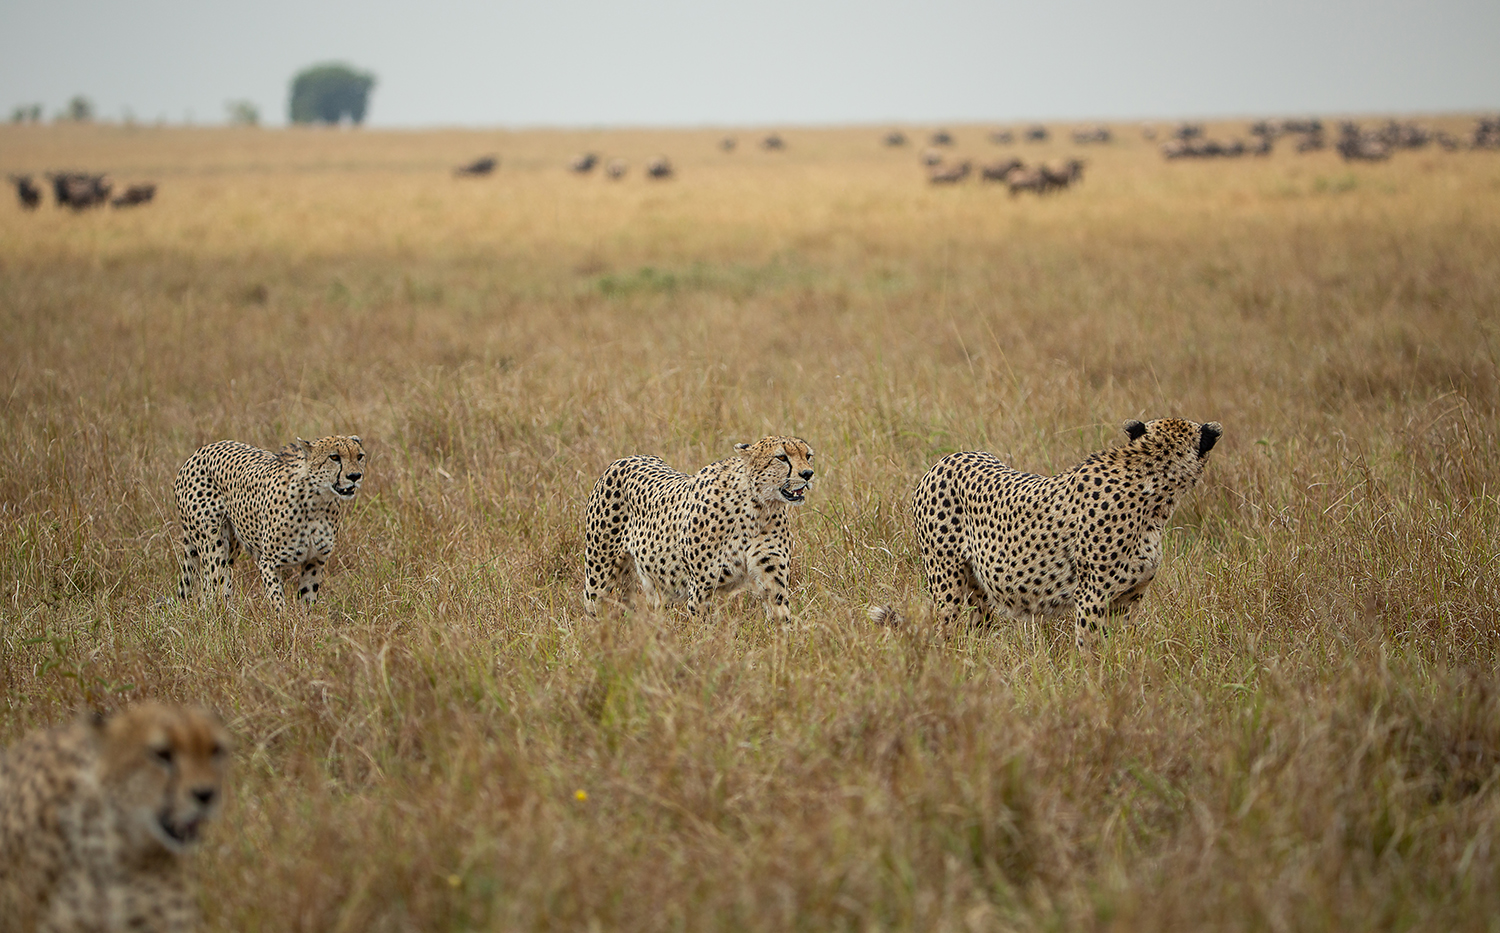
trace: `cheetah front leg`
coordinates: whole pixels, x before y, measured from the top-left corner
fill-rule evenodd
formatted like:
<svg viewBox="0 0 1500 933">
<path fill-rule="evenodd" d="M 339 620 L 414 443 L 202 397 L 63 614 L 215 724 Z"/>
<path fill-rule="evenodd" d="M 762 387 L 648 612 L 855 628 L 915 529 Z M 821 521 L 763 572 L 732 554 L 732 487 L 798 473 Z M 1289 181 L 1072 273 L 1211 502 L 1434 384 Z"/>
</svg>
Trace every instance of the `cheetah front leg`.
<svg viewBox="0 0 1500 933">
<path fill-rule="evenodd" d="M 790 622 L 791 614 L 787 582 L 789 561 L 785 552 L 774 546 L 752 547 L 747 554 L 747 567 L 751 592 L 762 599 L 768 621 Z"/>
<path fill-rule="evenodd" d="M 298 595 L 309 607 L 316 603 L 325 561 L 321 559 L 313 559 L 306 562 L 303 566 L 298 585 Z"/>
</svg>

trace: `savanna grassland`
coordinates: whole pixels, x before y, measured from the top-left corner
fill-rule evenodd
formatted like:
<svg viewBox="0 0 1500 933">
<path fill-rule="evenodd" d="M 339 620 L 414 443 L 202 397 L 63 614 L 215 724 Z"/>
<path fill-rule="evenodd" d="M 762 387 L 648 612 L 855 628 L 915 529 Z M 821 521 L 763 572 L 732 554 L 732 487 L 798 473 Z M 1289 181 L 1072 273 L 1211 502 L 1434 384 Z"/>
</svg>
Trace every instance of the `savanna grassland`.
<svg viewBox="0 0 1500 933">
<path fill-rule="evenodd" d="M 928 187 L 912 150 L 880 147 L 880 128 L 786 131 L 787 151 L 717 151 L 717 132 L 384 132 L 0 126 L 0 171 L 82 168 L 160 184 L 157 202 L 132 210 L 23 212 L 7 195 L 0 214 L 0 739 L 143 696 L 212 705 L 237 737 L 231 797 L 195 861 L 211 931 L 517 930 L 1494 929 L 1500 922 L 1500 420 L 1500 153 L 1423 150 L 1351 167 L 1329 153 L 1168 163 L 1128 128 L 1110 146 L 1016 145 L 1020 157 L 1087 156 L 1083 185 L 1050 198 L 1010 198 L 1000 186 Z M 926 467 L 954 449 L 989 449 L 1020 468 L 1050 473 L 1122 438 L 1120 421 L 1168 415 L 1224 424 L 1204 480 L 1171 522 L 1164 567 L 1133 618 L 1093 659 L 1078 658 L 1068 619 L 947 632 L 933 630 L 904 508 Z M 692 470 L 767 432 L 802 435 L 818 450 L 819 480 L 794 515 L 793 625 L 770 625 L 755 602 L 727 600 L 710 623 L 644 610 L 592 620 L 581 613 L 582 503 L 611 459 L 646 452 Z M 330 433 L 360 433 L 370 458 L 317 608 L 274 615 L 243 565 L 227 610 L 157 603 L 174 588 L 172 476 L 197 446 L 228 437 L 268 447 Z M 618 184 L 563 169 L 584 148 L 633 162 Z M 1002 155 L 976 127 L 954 127 L 959 157 Z M 503 160 L 492 178 L 455 179 L 451 167 L 488 151 Z M 909 623 L 894 631 L 868 622 L 870 603 L 905 605 Z M 657 151 L 673 156 L 678 178 L 649 183 L 639 166 Z"/>
</svg>

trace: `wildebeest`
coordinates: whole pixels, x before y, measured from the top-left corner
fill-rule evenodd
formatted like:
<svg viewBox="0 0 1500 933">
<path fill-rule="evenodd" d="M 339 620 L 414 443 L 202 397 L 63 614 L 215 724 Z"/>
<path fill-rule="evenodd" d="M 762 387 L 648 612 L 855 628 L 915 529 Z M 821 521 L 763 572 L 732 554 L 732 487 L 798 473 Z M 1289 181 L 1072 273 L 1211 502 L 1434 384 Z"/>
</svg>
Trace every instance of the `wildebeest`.
<svg viewBox="0 0 1500 933">
<path fill-rule="evenodd" d="M 1006 181 L 1011 196 L 1013 197 L 1024 191 L 1031 191 L 1038 194 L 1046 193 L 1047 187 L 1046 179 L 1040 168 L 1036 167 L 1027 168 L 1023 167 L 1012 171 L 1008 175 Z"/>
<path fill-rule="evenodd" d="M 733 136 L 724 136 L 719 143 L 719 148 L 725 152 L 733 152 L 737 145 L 737 139 Z"/>
<path fill-rule="evenodd" d="M 907 138 L 905 134 L 899 130 L 891 130 L 885 134 L 882 140 L 883 144 L 888 147 L 897 147 L 904 146 L 907 142 Z"/>
<path fill-rule="evenodd" d="M 10 179 L 16 188 L 18 198 L 22 207 L 27 210 L 35 210 L 39 205 L 42 198 L 42 191 L 34 182 L 31 175 L 9 175 Z"/>
<path fill-rule="evenodd" d="M 920 159 L 922 164 L 930 168 L 939 165 L 943 159 L 942 153 L 933 148 L 926 148 L 921 152 Z"/>
<path fill-rule="evenodd" d="M 609 179 L 616 180 L 623 178 L 628 170 L 628 164 L 623 158 L 616 158 L 609 161 L 605 167 L 605 174 Z"/>
<path fill-rule="evenodd" d="M 993 143 L 999 145 L 1010 145 L 1014 143 L 1015 135 L 1013 131 L 1008 129 L 995 130 L 989 134 L 989 140 Z"/>
<path fill-rule="evenodd" d="M 107 201 L 114 185 L 107 175 L 76 172 L 64 172 L 60 173 L 48 173 L 53 185 L 55 201 L 60 208 L 64 206 L 79 210 L 101 205 Z"/>
<path fill-rule="evenodd" d="M 1076 182 L 1081 181 L 1085 162 L 1075 158 L 1053 160 L 1039 167 L 1046 186 L 1039 193 L 1056 189 L 1064 189 Z"/>
<path fill-rule="evenodd" d="M 674 172 L 673 167 L 666 155 L 659 155 L 649 160 L 645 168 L 646 174 L 652 179 L 664 179 L 671 178 Z"/>
<path fill-rule="evenodd" d="M 1049 137 L 1049 133 L 1046 127 L 1040 124 L 1030 126 L 1025 132 L 1024 137 L 1028 142 L 1043 142 L 1047 141 Z"/>
<path fill-rule="evenodd" d="M 1492 117 L 1482 117 L 1477 120 L 1471 139 L 1471 146 L 1476 149 L 1500 149 L 1500 116 Z"/>
<path fill-rule="evenodd" d="M 493 172 L 499 161 L 496 156 L 491 155 L 479 158 L 470 163 L 459 167 L 454 170 L 455 176 L 486 176 Z"/>
<path fill-rule="evenodd" d="M 132 206 L 147 203 L 153 200 L 157 187 L 155 183 L 137 183 L 129 186 L 117 197 L 111 201 L 111 207 L 118 208 Z"/>
<path fill-rule="evenodd" d="M 1023 162 L 1017 158 L 1011 158 L 986 164 L 980 167 L 980 176 L 982 180 L 991 181 L 1005 181 L 1013 171 L 1023 168 Z"/>
<path fill-rule="evenodd" d="M 966 160 L 959 163 L 934 166 L 929 172 L 928 179 L 931 184 L 955 184 L 967 177 L 971 170 L 971 162 Z"/>
<path fill-rule="evenodd" d="M 1097 143 L 1109 143 L 1112 139 L 1112 133 L 1108 126 L 1101 124 L 1077 128 L 1072 132 L 1072 137 L 1075 144 L 1083 145 Z"/>
<path fill-rule="evenodd" d="M 930 144 L 934 146 L 951 146 L 954 142 L 952 135 L 946 129 L 939 129 L 932 133 L 929 140 Z"/>
<path fill-rule="evenodd" d="M 772 133 L 763 138 L 761 144 L 762 148 L 768 151 L 778 151 L 785 148 L 785 141 L 777 133 Z"/>
<path fill-rule="evenodd" d="M 570 161 L 569 167 L 572 172 L 580 174 L 585 174 L 591 172 L 594 167 L 598 164 L 599 158 L 596 153 L 590 152 L 585 152 L 577 155 Z"/>
<path fill-rule="evenodd" d="M 1340 138 L 1335 147 L 1344 161 L 1381 161 L 1389 158 L 1393 147 L 1382 138 L 1378 132 L 1362 131 L 1358 124 L 1351 121 L 1344 121 L 1340 127 Z"/>
</svg>

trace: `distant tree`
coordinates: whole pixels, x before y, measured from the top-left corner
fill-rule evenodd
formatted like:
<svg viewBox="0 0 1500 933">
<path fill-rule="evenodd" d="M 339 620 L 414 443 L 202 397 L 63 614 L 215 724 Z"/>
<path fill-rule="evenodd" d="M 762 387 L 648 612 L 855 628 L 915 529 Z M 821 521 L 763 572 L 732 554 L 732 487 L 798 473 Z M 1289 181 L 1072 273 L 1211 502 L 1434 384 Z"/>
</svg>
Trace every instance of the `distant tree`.
<svg viewBox="0 0 1500 933">
<path fill-rule="evenodd" d="M 258 107 L 252 102 L 248 100 L 235 100 L 226 102 L 226 108 L 228 121 L 231 125 L 242 126 L 258 126 L 260 121 L 260 113 Z"/>
<path fill-rule="evenodd" d="M 94 106 L 91 100 L 85 96 L 80 94 L 70 99 L 62 118 L 75 122 L 90 122 L 94 116 Z"/>
<path fill-rule="evenodd" d="M 21 105 L 14 108 L 11 117 L 12 123 L 41 122 L 43 107 L 39 104 Z"/>
<path fill-rule="evenodd" d="M 297 74 L 293 79 L 289 104 L 290 118 L 293 123 L 319 122 L 337 124 L 347 117 L 355 124 L 362 123 L 367 109 L 369 93 L 375 82 L 375 75 L 357 71 L 346 65 L 334 63 L 311 66 Z"/>
</svg>

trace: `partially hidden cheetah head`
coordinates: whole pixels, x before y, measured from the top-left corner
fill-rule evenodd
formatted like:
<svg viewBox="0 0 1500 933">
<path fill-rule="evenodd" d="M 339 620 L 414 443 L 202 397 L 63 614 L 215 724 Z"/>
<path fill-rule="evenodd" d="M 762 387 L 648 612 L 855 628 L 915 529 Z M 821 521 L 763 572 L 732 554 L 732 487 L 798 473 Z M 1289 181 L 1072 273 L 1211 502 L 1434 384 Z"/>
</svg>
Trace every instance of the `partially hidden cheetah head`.
<svg viewBox="0 0 1500 933">
<path fill-rule="evenodd" d="M 357 436 L 332 435 L 309 441 L 300 439 L 284 448 L 283 455 L 297 459 L 315 487 L 330 490 L 341 499 L 348 500 L 354 497 L 364 474 L 364 455 L 361 439 Z"/>
<path fill-rule="evenodd" d="M 759 501 L 767 503 L 776 502 L 798 504 L 804 502 L 814 474 L 812 463 L 814 452 L 803 439 L 787 436 L 768 436 L 752 444 L 741 443 L 734 445 L 745 462 L 747 478 Z"/>
<path fill-rule="evenodd" d="M 216 716 L 203 709 L 172 706 L 147 700 L 95 723 L 102 751 L 101 783 L 107 796 L 122 817 L 125 831 L 138 850 L 156 844 L 173 853 L 180 852 L 196 841 L 203 825 L 214 814 L 221 799 L 230 743 L 228 735 Z"/>
<path fill-rule="evenodd" d="M 1193 482 L 1202 473 L 1209 453 L 1223 434 L 1222 426 L 1218 422 L 1198 423 L 1180 419 L 1158 419 L 1143 423 L 1137 420 L 1125 421 L 1123 428 L 1130 440 L 1129 449 L 1149 457 L 1157 466 L 1156 472 L 1180 474 L 1180 478 Z"/>
</svg>

